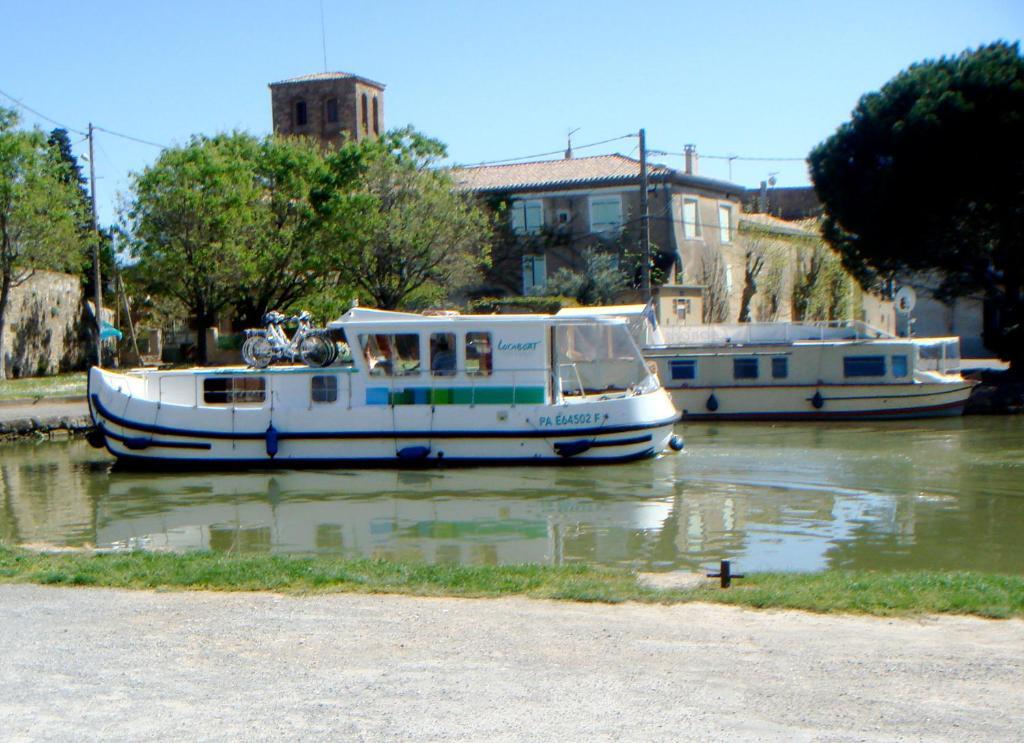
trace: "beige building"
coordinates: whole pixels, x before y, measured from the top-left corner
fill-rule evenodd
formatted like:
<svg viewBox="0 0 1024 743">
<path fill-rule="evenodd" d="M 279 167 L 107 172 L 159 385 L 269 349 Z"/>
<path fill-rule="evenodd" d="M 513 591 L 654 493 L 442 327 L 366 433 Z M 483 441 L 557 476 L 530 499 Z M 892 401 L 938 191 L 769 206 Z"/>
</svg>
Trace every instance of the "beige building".
<svg viewBox="0 0 1024 743">
<path fill-rule="evenodd" d="M 383 85 L 349 73 L 339 72 L 322 72 L 270 83 L 273 125 L 275 134 L 314 137 L 325 146 L 335 146 L 341 142 L 344 134 L 355 140 L 378 137 L 384 130 Z"/>
<path fill-rule="evenodd" d="M 618 154 L 506 165 L 455 168 L 452 173 L 459 187 L 491 202 L 494 207 L 507 209 L 512 241 L 494 254 L 489 289 L 504 294 L 539 293 L 558 269 L 583 270 L 583 252 L 589 248 L 610 252 L 621 262 L 635 261 L 640 249 L 640 162 L 635 159 Z M 742 186 L 696 175 L 696 155 L 691 151 L 684 171 L 648 163 L 648 207 L 652 256 L 661 286 L 655 290 L 662 324 L 690 324 L 702 322 L 700 280 L 711 259 L 737 243 Z"/>
</svg>

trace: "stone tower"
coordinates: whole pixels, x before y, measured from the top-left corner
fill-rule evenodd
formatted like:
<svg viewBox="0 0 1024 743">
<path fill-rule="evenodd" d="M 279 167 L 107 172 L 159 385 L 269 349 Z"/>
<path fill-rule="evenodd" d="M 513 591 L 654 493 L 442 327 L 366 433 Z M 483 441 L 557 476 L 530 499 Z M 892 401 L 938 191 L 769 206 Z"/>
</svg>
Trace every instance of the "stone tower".
<svg viewBox="0 0 1024 743">
<path fill-rule="evenodd" d="M 315 137 L 325 146 L 338 145 L 345 131 L 353 139 L 376 138 L 384 131 L 383 108 L 383 85 L 352 74 L 341 72 L 323 72 L 298 77 L 270 84 L 273 125 L 275 134 Z"/>
</svg>

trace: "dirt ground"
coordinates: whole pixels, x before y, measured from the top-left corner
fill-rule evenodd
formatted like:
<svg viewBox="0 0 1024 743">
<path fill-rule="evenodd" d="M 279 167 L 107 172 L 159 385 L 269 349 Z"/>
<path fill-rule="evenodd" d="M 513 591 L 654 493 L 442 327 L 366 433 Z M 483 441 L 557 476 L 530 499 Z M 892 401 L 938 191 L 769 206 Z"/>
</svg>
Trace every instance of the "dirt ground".
<svg viewBox="0 0 1024 743">
<path fill-rule="evenodd" d="M 902 620 L 737 609 L 712 605 L 673 606 L 574 604 L 521 599 L 469 600 L 347 595 L 296 597 L 268 594 L 168 593 L 0 585 L 0 737 L 4 740 L 574 740 L 851 740 L 1024 740 L 1024 622 L 949 617 Z"/>
</svg>

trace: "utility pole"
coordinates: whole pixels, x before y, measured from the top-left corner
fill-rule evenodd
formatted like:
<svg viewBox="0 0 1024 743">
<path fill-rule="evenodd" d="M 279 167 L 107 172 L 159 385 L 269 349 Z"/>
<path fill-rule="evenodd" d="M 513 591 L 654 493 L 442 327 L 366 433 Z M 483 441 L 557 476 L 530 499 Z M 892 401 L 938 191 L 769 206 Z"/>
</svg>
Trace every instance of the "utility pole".
<svg viewBox="0 0 1024 743">
<path fill-rule="evenodd" d="M 97 218 L 94 156 L 94 128 L 90 121 L 88 127 L 90 182 L 90 194 L 93 241 L 92 252 L 93 256 L 95 293 L 94 299 L 95 307 L 96 355 L 96 367 L 102 367 L 102 342 L 101 338 L 102 328 L 102 293 L 100 259 L 100 239 Z"/>
<path fill-rule="evenodd" d="M 642 127 L 639 132 L 640 168 L 640 200 L 641 222 L 641 233 L 640 237 L 641 247 L 642 281 L 642 290 L 645 303 L 649 303 L 652 297 L 650 263 L 650 231 L 648 207 L 648 180 L 645 138 L 645 131 Z"/>
</svg>

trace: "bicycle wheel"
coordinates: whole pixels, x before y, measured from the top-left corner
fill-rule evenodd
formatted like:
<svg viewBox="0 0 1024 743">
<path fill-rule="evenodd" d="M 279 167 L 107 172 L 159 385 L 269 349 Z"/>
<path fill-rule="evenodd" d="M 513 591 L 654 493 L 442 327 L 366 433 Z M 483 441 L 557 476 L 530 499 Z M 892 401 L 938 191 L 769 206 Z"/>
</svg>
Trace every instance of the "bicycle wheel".
<svg viewBox="0 0 1024 743">
<path fill-rule="evenodd" d="M 303 362 L 310 366 L 324 367 L 330 364 L 332 359 L 332 355 L 329 342 L 321 336 L 317 335 L 312 335 L 304 338 L 300 344 L 299 350 L 300 356 Z"/>
<path fill-rule="evenodd" d="M 266 368 L 274 359 L 274 353 L 272 345 L 266 337 L 260 336 L 255 336 L 248 339 L 243 346 L 243 357 L 250 366 L 260 369 Z M 247 353 L 246 346 L 249 346 Z"/>
<path fill-rule="evenodd" d="M 258 336 L 248 336 L 241 347 L 241 355 L 245 364 L 251 367 L 254 366 L 254 358 L 252 354 L 252 346 L 257 337 Z"/>
</svg>

